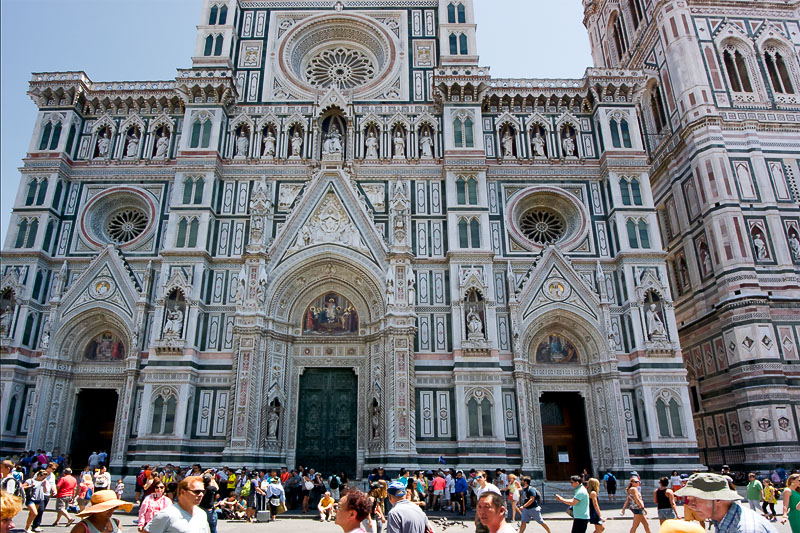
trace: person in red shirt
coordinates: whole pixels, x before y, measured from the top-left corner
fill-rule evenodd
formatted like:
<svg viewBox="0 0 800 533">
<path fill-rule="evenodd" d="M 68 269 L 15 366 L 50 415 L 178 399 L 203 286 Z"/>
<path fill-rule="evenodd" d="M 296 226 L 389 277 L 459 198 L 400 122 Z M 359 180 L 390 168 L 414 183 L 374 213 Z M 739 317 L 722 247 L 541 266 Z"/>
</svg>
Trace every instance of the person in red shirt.
<svg viewBox="0 0 800 533">
<path fill-rule="evenodd" d="M 446 487 L 446 481 L 443 476 L 442 472 L 438 472 L 433 479 L 431 483 L 432 492 L 431 496 L 430 507 L 433 510 L 437 510 L 442 502 L 443 493 Z"/>
<path fill-rule="evenodd" d="M 291 475 L 287 468 L 288 467 L 281 467 L 280 479 L 282 485 L 285 485 L 287 480 L 288 480 Z"/>
<path fill-rule="evenodd" d="M 56 485 L 56 507 L 57 515 L 53 527 L 57 526 L 62 516 L 67 520 L 68 527 L 74 520 L 66 510 L 72 503 L 77 493 L 77 489 L 78 485 L 77 480 L 72 474 L 71 468 L 65 468 L 62 475 L 59 479 Z"/>
</svg>

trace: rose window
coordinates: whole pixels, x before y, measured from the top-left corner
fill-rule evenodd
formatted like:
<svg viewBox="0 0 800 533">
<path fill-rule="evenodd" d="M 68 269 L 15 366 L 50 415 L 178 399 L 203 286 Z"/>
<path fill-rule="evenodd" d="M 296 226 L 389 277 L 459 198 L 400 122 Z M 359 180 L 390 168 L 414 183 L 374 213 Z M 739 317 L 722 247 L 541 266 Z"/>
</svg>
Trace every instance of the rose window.
<svg viewBox="0 0 800 533">
<path fill-rule="evenodd" d="M 373 79 L 375 75 L 375 67 L 371 59 L 359 51 L 345 48 L 337 48 L 328 50 L 323 50 L 310 60 L 306 68 L 305 74 L 308 81 L 313 86 L 323 88 L 334 86 L 340 89 L 349 89 L 363 85 Z"/>
<path fill-rule="evenodd" d="M 115 242 L 119 244 L 125 243 L 134 239 L 143 233 L 147 227 L 149 222 L 148 217 L 144 211 L 133 208 L 127 208 L 119 211 L 110 216 L 106 224 L 106 231 L 109 237 Z"/>
<path fill-rule="evenodd" d="M 556 242 L 559 238 L 563 236 L 565 229 L 565 222 L 560 216 L 551 210 L 539 208 L 529 211 L 522 216 L 519 223 L 522 233 L 529 239 L 535 243 L 541 245 Z"/>
</svg>

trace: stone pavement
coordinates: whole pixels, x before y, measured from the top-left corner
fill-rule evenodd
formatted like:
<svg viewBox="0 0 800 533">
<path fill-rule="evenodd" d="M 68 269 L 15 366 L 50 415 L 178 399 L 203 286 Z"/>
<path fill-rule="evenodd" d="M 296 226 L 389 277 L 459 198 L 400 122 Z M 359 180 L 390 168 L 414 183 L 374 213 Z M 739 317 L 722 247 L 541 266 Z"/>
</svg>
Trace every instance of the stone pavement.
<svg viewBox="0 0 800 533">
<path fill-rule="evenodd" d="M 290 513 L 279 517 L 275 522 L 265 523 L 248 523 L 228 521 L 220 521 L 218 525 L 218 533 L 294 533 L 298 532 L 319 533 L 340 533 L 341 529 L 333 523 L 322 523 L 315 519 L 316 513 L 309 513 L 305 515 Z M 553 533 L 569 533 L 571 529 L 571 518 L 564 512 L 565 506 L 552 503 L 543 505 L 543 515 Z M 607 517 L 605 533 L 629 533 L 632 521 L 630 511 L 623 517 L 618 516 L 621 506 L 606 505 L 600 505 Z M 474 533 L 473 512 L 468 514 L 463 526 L 459 524 L 450 525 L 444 528 L 437 523 L 438 518 L 446 517 L 454 521 L 461 521 L 462 517 L 446 513 L 432 512 L 428 514 L 434 524 L 434 530 L 438 533 Z M 121 520 L 123 533 L 136 533 L 136 514 L 127 515 L 120 513 L 115 516 Z M 651 533 L 658 533 L 658 522 L 655 508 L 647 508 Z M 69 533 L 67 528 L 43 525 L 43 533 Z M 51 524 L 55 516 L 53 501 L 44 517 L 44 524 Z M 23 511 L 14 520 L 16 528 L 24 528 L 27 512 Z M 773 523 L 776 533 L 792 533 L 788 524 Z M 536 523 L 531 523 L 525 531 L 532 533 L 541 533 L 545 531 Z M 639 528 L 639 533 L 645 533 L 643 528 Z M 679 511 L 682 517 L 683 509 L 679 507 Z M 592 532 L 594 527 L 590 526 L 588 532 Z"/>
</svg>

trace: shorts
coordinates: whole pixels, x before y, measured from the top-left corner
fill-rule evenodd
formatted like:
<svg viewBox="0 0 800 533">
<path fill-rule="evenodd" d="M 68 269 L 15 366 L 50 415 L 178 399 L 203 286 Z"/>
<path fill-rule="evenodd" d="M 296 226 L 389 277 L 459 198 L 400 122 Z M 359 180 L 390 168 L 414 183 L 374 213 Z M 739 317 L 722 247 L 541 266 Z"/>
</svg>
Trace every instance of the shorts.
<svg viewBox="0 0 800 533">
<path fill-rule="evenodd" d="M 57 498 L 56 503 L 56 511 L 66 511 L 68 506 L 71 504 L 72 498 L 70 497 L 60 497 L 62 498 Z"/>
<path fill-rule="evenodd" d="M 591 517 L 590 515 L 589 523 L 595 525 L 602 525 L 602 519 L 594 513 L 592 513 Z"/>
<path fill-rule="evenodd" d="M 643 510 L 641 509 L 631 509 L 632 513 L 635 515 L 643 515 Z"/>
<path fill-rule="evenodd" d="M 442 495 L 444 491 L 442 490 L 434 490 L 433 493 L 435 495 Z"/>
<path fill-rule="evenodd" d="M 658 516 L 659 520 L 664 520 L 675 519 L 677 518 L 674 512 L 671 508 L 667 509 L 658 509 Z"/>
<path fill-rule="evenodd" d="M 612 485 L 610 483 L 607 487 L 607 490 L 608 494 L 613 495 L 615 495 L 617 491 L 617 486 L 616 484 Z"/>
<path fill-rule="evenodd" d="M 540 524 L 544 524 L 544 520 L 542 516 L 540 507 L 529 507 L 531 508 L 523 507 L 521 514 L 521 519 L 522 523 L 528 523 L 532 520 Z"/>
</svg>

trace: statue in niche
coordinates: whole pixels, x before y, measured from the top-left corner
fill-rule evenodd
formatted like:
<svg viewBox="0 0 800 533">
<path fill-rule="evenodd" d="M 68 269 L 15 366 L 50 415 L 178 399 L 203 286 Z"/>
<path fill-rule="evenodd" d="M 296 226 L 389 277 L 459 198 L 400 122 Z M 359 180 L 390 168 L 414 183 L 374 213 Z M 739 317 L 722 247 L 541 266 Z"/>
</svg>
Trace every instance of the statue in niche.
<svg viewBox="0 0 800 533">
<path fill-rule="evenodd" d="M 154 158 L 157 159 L 167 159 L 169 146 L 169 137 L 166 132 L 162 132 L 157 138 L 156 143 L 156 150 Z"/>
<path fill-rule="evenodd" d="M 793 256 L 796 261 L 800 261 L 800 239 L 796 233 L 790 233 L 789 238 L 789 247 Z"/>
<path fill-rule="evenodd" d="M 546 158 L 545 147 L 545 138 L 541 136 L 540 130 L 537 127 L 536 133 L 531 142 L 533 148 L 534 156 L 537 158 Z"/>
<path fill-rule="evenodd" d="M 378 159 L 378 140 L 374 130 L 370 130 L 367 139 L 365 140 L 366 152 L 365 159 Z"/>
<path fill-rule="evenodd" d="M 301 136 L 299 128 L 296 128 L 293 135 L 291 139 L 291 157 L 300 158 L 302 153 L 303 140 Z"/>
<path fill-rule="evenodd" d="M 504 159 L 514 159 L 513 148 L 513 136 L 511 135 L 510 128 L 507 128 L 504 133 L 501 142 L 502 142 L 503 156 Z"/>
<path fill-rule="evenodd" d="M 110 136 L 108 129 L 104 129 L 104 133 L 98 138 L 97 143 L 97 152 L 99 158 L 107 158 L 109 154 L 110 145 L 111 141 Z"/>
<path fill-rule="evenodd" d="M 168 309 L 165 324 L 163 330 L 163 336 L 172 336 L 181 337 L 182 332 L 184 313 L 178 306 Z"/>
<path fill-rule="evenodd" d="M 376 440 L 379 436 L 380 424 L 381 409 L 376 400 L 373 400 L 373 404 L 371 410 L 371 424 L 372 438 Z"/>
<path fill-rule="evenodd" d="M 547 339 L 540 342 L 536 350 L 536 362 L 541 363 L 561 363 L 578 362 L 577 351 L 572 343 L 560 335 L 556 334 L 551 334 Z"/>
<path fill-rule="evenodd" d="M 58 272 L 55 276 L 54 283 L 54 288 L 52 293 L 52 297 L 56 298 L 60 297 L 63 293 L 66 286 L 67 278 L 67 261 L 64 261 L 61 266 Z"/>
<path fill-rule="evenodd" d="M 679 267 L 678 267 L 680 275 L 681 286 L 684 288 L 688 288 L 690 285 L 690 280 L 688 272 L 688 268 L 685 259 L 681 256 L 679 263 Z"/>
<path fill-rule="evenodd" d="M 394 148 L 394 158 L 400 159 L 404 159 L 406 157 L 405 150 L 405 140 L 402 133 L 402 131 L 399 127 L 396 131 L 395 136 L 393 140 Z"/>
<path fill-rule="evenodd" d="M 468 340 L 484 339 L 483 328 L 483 323 L 477 312 L 476 307 L 472 306 L 466 317 L 467 322 L 468 336 Z"/>
<path fill-rule="evenodd" d="M 656 303 L 651 303 L 646 312 L 646 317 L 648 336 L 650 340 L 663 339 L 666 337 L 666 330 L 657 305 Z"/>
<path fill-rule="evenodd" d="M 270 128 L 265 129 L 266 134 L 263 138 L 262 143 L 262 157 L 269 158 L 274 157 L 276 148 L 276 139 Z"/>
<path fill-rule="evenodd" d="M 420 142 L 421 155 L 422 159 L 433 159 L 433 139 L 429 132 L 427 128 L 423 130 L 422 135 Z"/>
<path fill-rule="evenodd" d="M 277 440 L 278 429 L 280 418 L 281 409 L 280 405 L 276 399 L 270 407 L 268 417 L 268 421 L 267 438 L 271 440 Z"/>
<path fill-rule="evenodd" d="M 576 149 L 575 142 L 569 131 L 565 129 L 564 132 L 564 137 L 562 141 L 562 145 L 564 152 L 565 157 L 575 157 L 575 151 Z"/>
<path fill-rule="evenodd" d="M 407 289 L 408 293 L 408 302 L 410 306 L 416 305 L 416 289 L 415 284 L 416 286 L 415 278 L 412 272 L 408 279 L 408 285 Z"/>
<path fill-rule="evenodd" d="M 711 260 L 707 247 L 704 243 L 701 243 L 699 247 L 701 261 L 703 266 L 704 275 L 710 274 L 713 270 L 713 266 Z"/>
<path fill-rule="evenodd" d="M 125 350 L 121 341 L 111 332 L 104 332 L 97 336 L 89 343 L 85 352 L 85 359 L 93 361 L 116 361 L 124 359 L 125 355 Z"/>
<path fill-rule="evenodd" d="M 259 306 L 264 306 L 266 302 L 267 294 L 267 280 L 262 276 L 259 280 L 257 290 L 257 299 Z"/>
<path fill-rule="evenodd" d="M 391 306 L 395 305 L 395 298 L 394 281 L 391 279 L 387 279 L 386 284 L 386 299 L 387 305 Z"/>
<path fill-rule="evenodd" d="M 0 296 L 0 337 L 6 337 L 10 334 L 11 321 L 13 317 L 15 308 L 14 297 L 13 291 L 9 289 Z"/>
<path fill-rule="evenodd" d="M 240 129 L 238 137 L 236 139 L 236 148 L 235 157 L 240 158 L 248 157 L 247 156 L 249 145 L 249 139 L 244 129 Z"/>
<path fill-rule="evenodd" d="M 235 297 L 237 304 L 242 304 L 246 297 L 247 272 L 245 263 L 243 264 L 238 275 L 237 282 L 237 288 Z"/>
<path fill-rule="evenodd" d="M 357 311 L 351 302 L 344 297 L 336 293 L 330 292 L 316 299 L 306 310 L 303 316 L 303 334 L 326 335 L 351 335 L 357 333 L 359 322 Z"/>
<path fill-rule="evenodd" d="M 128 135 L 127 138 L 128 142 L 126 150 L 125 158 L 129 159 L 133 159 L 137 157 L 139 149 L 140 139 L 137 135 L 135 130 L 132 130 L 131 135 Z"/>
<path fill-rule="evenodd" d="M 768 253 L 765 241 L 764 240 L 760 231 L 754 230 L 752 233 L 753 239 L 753 243 L 756 249 L 757 255 L 758 260 L 768 260 Z"/>
<path fill-rule="evenodd" d="M 325 137 L 322 154 L 342 154 L 342 136 L 337 125 L 332 123 Z"/>
<path fill-rule="evenodd" d="M 50 316 L 46 315 L 43 323 L 41 337 L 40 341 L 40 345 L 43 351 L 47 350 L 49 345 L 50 335 L 50 328 L 51 330 L 50 321 Z"/>
</svg>

